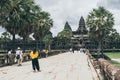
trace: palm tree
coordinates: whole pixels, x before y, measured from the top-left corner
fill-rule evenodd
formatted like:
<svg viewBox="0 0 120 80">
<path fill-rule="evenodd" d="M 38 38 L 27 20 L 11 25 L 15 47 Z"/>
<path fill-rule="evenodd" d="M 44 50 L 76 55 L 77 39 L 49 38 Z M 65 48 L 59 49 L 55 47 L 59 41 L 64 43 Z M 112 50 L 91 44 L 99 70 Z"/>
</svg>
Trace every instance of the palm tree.
<svg viewBox="0 0 120 80">
<path fill-rule="evenodd" d="M 10 34 L 7 32 L 3 32 L 1 36 L 2 39 L 6 42 L 7 42 L 11 40 L 10 38 Z"/>
<path fill-rule="evenodd" d="M 114 19 L 112 13 L 111 13 L 103 7 L 99 7 L 98 9 L 92 9 L 94 10 L 90 12 L 87 18 L 87 23 L 86 21 L 87 25 L 88 29 L 89 27 L 89 34 L 91 37 L 96 39 L 97 41 L 98 39 L 98 53 L 102 52 L 101 51 L 102 46 L 102 42 L 107 35 L 109 35 L 113 27 L 114 23 Z"/>
<path fill-rule="evenodd" d="M 11 39 L 10 38 L 10 34 L 7 32 L 3 32 L 1 36 L 2 43 L 3 43 L 5 48 L 7 48 L 7 44 Z"/>
<path fill-rule="evenodd" d="M 27 9 L 25 9 L 25 10 L 21 15 L 21 25 L 20 30 L 18 34 L 20 37 L 23 37 L 23 41 L 27 41 L 27 39 L 28 39 L 30 34 L 34 32 L 35 21 L 37 16 L 36 17 L 36 12 L 37 12 L 41 11 L 40 7 L 36 5 L 31 5 L 33 4 L 29 5 Z"/>
<path fill-rule="evenodd" d="M 10 0 L 0 0 L 0 25 L 3 25 L 5 21 L 5 18 L 8 16 L 11 9 Z"/>
<path fill-rule="evenodd" d="M 37 15 L 38 20 L 37 18 L 36 20 L 36 24 L 35 22 L 36 26 L 34 28 L 34 35 L 33 36 L 37 42 L 41 41 L 40 42 L 40 44 L 42 43 L 41 42 L 46 34 L 48 33 L 53 25 L 53 22 L 51 18 L 50 19 L 50 14 L 46 12 L 42 11 L 44 12 L 39 12 Z M 37 48 L 38 46 L 38 45 L 37 43 Z M 41 47 L 41 45 L 39 46 Z"/>
<path fill-rule="evenodd" d="M 50 45 L 52 44 L 53 38 L 52 33 L 49 31 L 47 35 L 43 38 L 43 42 L 45 43 L 45 49 L 47 49 L 47 47 L 50 52 L 51 48 Z"/>
<path fill-rule="evenodd" d="M 5 19 L 5 23 L 7 24 L 3 25 L 4 28 L 13 35 L 13 41 L 15 41 L 15 34 L 18 34 L 19 32 L 19 30 L 21 26 L 21 15 L 25 10 L 25 8 L 28 8 L 28 4 L 33 4 L 33 1 L 31 0 L 10 0 L 9 4 L 11 7 L 9 11 L 8 9 L 8 13 L 9 13 L 5 18 L 4 16 Z"/>
<path fill-rule="evenodd" d="M 13 39 L 13 44 L 14 46 L 15 39 L 15 35 L 19 33 L 20 33 L 20 31 L 24 28 L 21 26 L 25 26 L 25 25 L 27 21 L 26 22 L 22 22 L 25 21 L 25 14 L 29 13 L 31 10 L 33 3 L 34 5 L 34 0 L 6 0 L 8 1 L 1 0 L 4 2 L 0 4 L 2 4 L 2 8 L 1 8 L 3 11 L 0 15 L 2 14 L 2 21 L 1 19 L 0 21 L 4 22 L 1 24 L 3 28 L 4 27 L 11 35 L 12 33 Z M 27 17 L 30 21 L 31 19 Z M 5 15 L 3 16 L 4 13 Z M 9 5 L 9 9 L 8 7 Z M 6 10 L 3 10 L 4 9 Z M 6 14 L 5 13 L 6 11 Z"/>
</svg>

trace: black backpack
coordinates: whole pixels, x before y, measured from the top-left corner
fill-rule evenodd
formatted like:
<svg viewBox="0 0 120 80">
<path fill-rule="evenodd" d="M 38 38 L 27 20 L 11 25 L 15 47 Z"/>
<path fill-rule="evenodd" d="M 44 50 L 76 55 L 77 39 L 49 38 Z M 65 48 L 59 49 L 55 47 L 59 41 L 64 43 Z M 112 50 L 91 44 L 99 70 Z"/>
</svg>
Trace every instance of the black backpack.
<svg viewBox="0 0 120 80">
<path fill-rule="evenodd" d="M 20 55 L 18 55 L 17 54 L 16 59 L 20 59 Z"/>
</svg>

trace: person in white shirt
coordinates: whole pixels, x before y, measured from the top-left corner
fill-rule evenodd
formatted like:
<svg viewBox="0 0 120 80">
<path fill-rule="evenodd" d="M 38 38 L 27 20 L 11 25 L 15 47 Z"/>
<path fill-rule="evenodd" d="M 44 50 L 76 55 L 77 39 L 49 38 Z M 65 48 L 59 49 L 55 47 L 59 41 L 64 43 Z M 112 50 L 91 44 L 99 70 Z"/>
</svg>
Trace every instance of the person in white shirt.
<svg viewBox="0 0 120 80">
<path fill-rule="evenodd" d="M 70 52 L 72 52 L 72 48 L 70 48 Z"/>
<path fill-rule="evenodd" d="M 7 56 L 8 59 L 7 62 L 10 66 L 12 63 L 12 59 L 11 50 L 9 50 L 7 54 L 8 58 Z"/>
<path fill-rule="evenodd" d="M 21 49 L 20 48 L 19 46 L 18 49 L 16 51 L 16 57 L 18 65 L 19 66 L 23 65 L 22 64 L 23 54 Z"/>
</svg>

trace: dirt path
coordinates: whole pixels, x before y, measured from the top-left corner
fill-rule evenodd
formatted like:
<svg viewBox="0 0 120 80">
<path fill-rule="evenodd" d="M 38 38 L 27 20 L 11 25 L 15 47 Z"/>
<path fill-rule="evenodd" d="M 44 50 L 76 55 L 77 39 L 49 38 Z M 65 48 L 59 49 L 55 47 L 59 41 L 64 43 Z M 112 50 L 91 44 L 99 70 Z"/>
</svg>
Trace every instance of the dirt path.
<svg viewBox="0 0 120 80">
<path fill-rule="evenodd" d="M 98 80 L 98 79 L 95 72 L 94 73 L 93 67 L 89 67 L 88 65 L 87 56 L 85 54 L 77 52 L 76 50 L 74 54 L 69 52 L 68 52 L 61 54 L 53 56 L 46 58 L 40 59 L 39 61 L 41 68 L 41 72 L 35 72 L 37 73 L 32 72 L 32 68 L 31 61 L 23 63 L 23 65 L 19 67 L 16 65 L 0 68 L 0 80 Z M 90 63 L 89 65 L 91 65 Z"/>
<path fill-rule="evenodd" d="M 120 59 L 113 59 L 115 58 L 111 59 L 120 63 Z"/>
</svg>

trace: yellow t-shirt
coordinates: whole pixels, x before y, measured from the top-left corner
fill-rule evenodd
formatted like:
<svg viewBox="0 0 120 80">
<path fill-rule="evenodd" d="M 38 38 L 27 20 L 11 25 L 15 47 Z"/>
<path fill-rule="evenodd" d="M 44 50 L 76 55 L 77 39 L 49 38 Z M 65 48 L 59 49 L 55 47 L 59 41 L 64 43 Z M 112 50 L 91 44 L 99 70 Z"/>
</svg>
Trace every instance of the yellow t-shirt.
<svg viewBox="0 0 120 80">
<path fill-rule="evenodd" d="M 48 50 L 45 50 L 45 53 L 48 54 Z"/>
<path fill-rule="evenodd" d="M 38 51 L 35 52 L 35 54 L 33 54 L 33 50 L 30 54 L 30 57 L 33 59 L 38 58 Z"/>
</svg>

